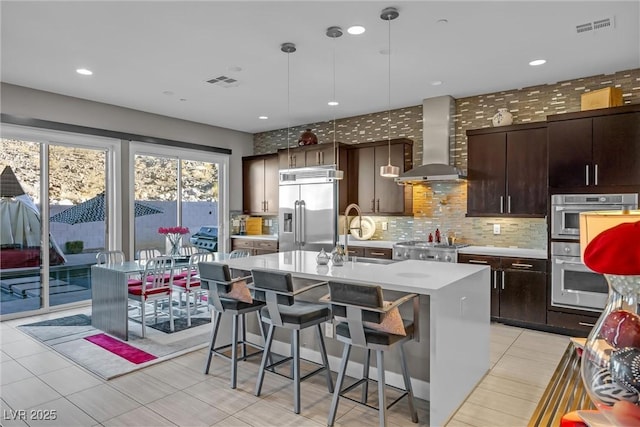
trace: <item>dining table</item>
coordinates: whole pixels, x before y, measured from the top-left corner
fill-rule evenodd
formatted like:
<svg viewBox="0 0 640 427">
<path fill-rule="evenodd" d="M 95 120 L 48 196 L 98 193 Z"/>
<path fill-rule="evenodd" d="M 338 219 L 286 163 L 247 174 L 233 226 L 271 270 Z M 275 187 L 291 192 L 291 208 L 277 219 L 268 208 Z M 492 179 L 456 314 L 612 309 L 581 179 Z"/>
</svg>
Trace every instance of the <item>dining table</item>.
<svg viewBox="0 0 640 427">
<path fill-rule="evenodd" d="M 142 275 L 146 266 L 146 260 L 125 261 L 120 264 L 96 264 L 91 267 L 92 301 L 92 309 L 91 322 L 92 326 L 120 339 L 129 340 L 129 308 L 128 287 L 127 283 L 129 278 Z M 189 257 L 175 257 L 174 269 L 188 268 L 189 263 Z M 215 252 L 211 261 L 225 261 L 230 254 L 223 252 Z"/>
</svg>

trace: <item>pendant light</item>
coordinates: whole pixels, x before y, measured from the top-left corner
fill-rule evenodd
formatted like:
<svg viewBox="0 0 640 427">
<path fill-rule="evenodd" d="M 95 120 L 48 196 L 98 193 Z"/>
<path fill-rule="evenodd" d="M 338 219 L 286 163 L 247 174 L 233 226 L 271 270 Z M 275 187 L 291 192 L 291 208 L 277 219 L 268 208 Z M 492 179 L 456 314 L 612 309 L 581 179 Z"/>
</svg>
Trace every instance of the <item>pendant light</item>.
<svg viewBox="0 0 640 427">
<path fill-rule="evenodd" d="M 336 150 L 336 111 L 335 109 L 339 104 L 336 99 L 336 69 L 335 50 L 336 44 L 335 40 L 343 35 L 342 28 L 335 26 L 327 28 L 326 35 L 333 39 L 333 77 L 332 75 L 333 90 L 332 97 L 328 104 L 329 106 L 333 107 L 333 151 L 335 158 L 336 170 L 334 171 L 333 178 L 339 180 L 343 179 L 344 175 L 343 171 L 339 169 L 339 154 Z"/>
<path fill-rule="evenodd" d="M 290 147 L 290 54 L 296 52 L 296 48 L 294 43 L 286 42 L 281 45 L 281 51 L 287 54 L 287 154 L 288 170 L 291 166 Z M 284 174 L 281 174 L 281 179 L 285 181 L 291 180 L 295 180 L 295 176 L 288 173 Z"/>
<path fill-rule="evenodd" d="M 394 178 L 399 176 L 400 167 L 391 165 L 391 118 L 390 114 L 391 108 L 391 21 L 397 18 L 400 15 L 395 7 L 389 7 L 382 10 L 380 17 L 382 19 L 388 21 L 388 117 L 387 121 L 388 137 L 388 164 L 385 166 L 381 166 L 380 171 L 380 176 L 385 177 Z"/>
</svg>

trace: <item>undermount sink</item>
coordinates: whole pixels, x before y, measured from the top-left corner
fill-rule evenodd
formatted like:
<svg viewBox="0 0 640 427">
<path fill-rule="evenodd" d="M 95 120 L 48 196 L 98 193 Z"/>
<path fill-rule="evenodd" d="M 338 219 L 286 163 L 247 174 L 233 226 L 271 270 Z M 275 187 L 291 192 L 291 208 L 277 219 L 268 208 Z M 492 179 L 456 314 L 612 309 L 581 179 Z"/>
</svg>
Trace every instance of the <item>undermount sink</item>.
<svg viewBox="0 0 640 427">
<path fill-rule="evenodd" d="M 388 259 L 377 258 L 361 257 L 353 256 L 349 258 L 349 262 L 356 263 L 360 263 L 379 264 L 383 265 L 390 264 L 397 262 L 396 260 Z"/>
</svg>

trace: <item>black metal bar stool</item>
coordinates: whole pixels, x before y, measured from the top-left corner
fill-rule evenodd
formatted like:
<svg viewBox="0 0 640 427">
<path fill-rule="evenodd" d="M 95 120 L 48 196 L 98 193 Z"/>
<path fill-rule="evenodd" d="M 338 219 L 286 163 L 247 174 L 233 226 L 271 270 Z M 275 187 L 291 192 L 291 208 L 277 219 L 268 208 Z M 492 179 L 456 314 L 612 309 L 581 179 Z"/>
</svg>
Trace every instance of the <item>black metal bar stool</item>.
<svg viewBox="0 0 640 427">
<path fill-rule="evenodd" d="M 208 356 L 203 373 L 208 374 L 212 358 L 215 354 L 232 361 L 231 378 L 231 388 L 235 390 L 237 383 L 237 362 L 245 360 L 249 357 L 262 353 L 264 348 L 257 344 L 247 341 L 246 332 L 246 320 L 245 315 L 252 312 L 256 312 L 261 333 L 264 340 L 264 331 L 260 319 L 259 310 L 266 304 L 262 301 L 254 300 L 246 286 L 251 280 L 251 276 L 241 277 L 233 277 L 229 268 L 226 264 L 214 262 L 200 262 L 198 266 L 200 277 L 201 289 L 208 289 L 208 302 L 213 309 L 215 317 Z M 231 344 L 215 347 L 221 320 L 223 314 L 232 316 L 232 331 Z M 261 350 L 247 354 L 247 344 Z M 242 336 L 239 340 L 239 320 L 242 320 Z M 231 357 L 222 352 L 231 347 Z M 241 344 L 241 354 L 238 355 L 238 344 Z"/>
<path fill-rule="evenodd" d="M 339 399 L 343 397 L 379 411 L 379 426 L 387 426 L 387 409 L 407 395 L 412 423 L 418 423 L 418 418 L 403 344 L 410 340 L 418 340 L 419 310 L 419 299 L 417 294 L 407 294 L 392 302 L 385 303 L 381 287 L 342 282 L 328 281 L 330 294 L 320 300 L 330 302 L 336 326 L 336 338 L 345 344 L 328 419 L 328 426 L 334 426 Z M 396 346 L 399 346 L 402 370 L 405 388 L 397 399 L 387 406 L 385 387 L 391 387 L 385 384 L 384 352 Z M 363 347 L 366 351 L 362 378 L 346 388 L 342 388 L 352 346 Z M 372 350 L 376 351 L 378 394 L 378 407 L 368 405 L 367 400 L 369 377 L 370 354 Z M 402 319 L 398 310 L 399 305 L 413 300 L 413 320 Z M 361 385 L 363 386 L 361 399 L 357 400 L 343 395 Z"/>
<path fill-rule="evenodd" d="M 328 305 L 295 300 L 295 296 L 326 283 L 322 282 L 315 283 L 294 291 L 292 278 L 291 274 L 279 271 L 260 269 L 252 269 L 253 283 L 251 287 L 255 292 L 255 298 L 266 302 L 266 306 L 260 310 L 262 321 L 269 326 L 255 391 L 256 396 L 260 395 L 266 369 L 270 369 L 273 373 L 280 374 L 272 369 L 288 361 L 292 361 L 292 377 L 281 375 L 293 379 L 294 391 L 294 410 L 295 414 L 300 414 L 300 382 L 322 371 L 326 373 L 328 391 L 333 393 L 333 384 L 320 323 L 330 320 L 331 314 Z M 319 366 L 314 370 L 301 377 L 300 368 L 300 330 L 315 326 L 323 364 L 319 365 L 311 361 L 306 361 Z M 276 362 L 270 362 L 272 344 L 276 327 L 287 329 L 291 330 L 291 355 Z"/>
</svg>

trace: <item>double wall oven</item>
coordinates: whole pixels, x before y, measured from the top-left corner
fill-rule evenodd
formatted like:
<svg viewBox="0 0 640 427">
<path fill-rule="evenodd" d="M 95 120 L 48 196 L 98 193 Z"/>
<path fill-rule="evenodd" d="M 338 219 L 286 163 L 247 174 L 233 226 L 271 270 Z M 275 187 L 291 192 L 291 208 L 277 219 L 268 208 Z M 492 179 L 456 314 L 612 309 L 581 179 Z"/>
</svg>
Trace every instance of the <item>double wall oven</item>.
<svg viewBox="0 0 640 427">
<path fill-rule="evenodd" d="M 580 254 L 579 231 L 579 217 L 581 212 L 605 210 L 638 209 L 638 194 L 627 193 L 625 194 L 584 194 L 552 195 L 551 200 L 551 302 L 552 306 L 571 308 L 590 311 L 600 311 L 604 308 L 608 294 L 608 285 L 603 275 L 594 272 L 582 263 Z"/>
</svg>

